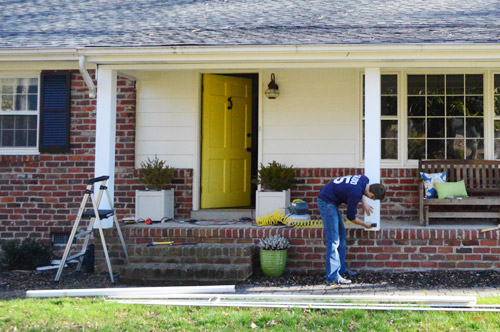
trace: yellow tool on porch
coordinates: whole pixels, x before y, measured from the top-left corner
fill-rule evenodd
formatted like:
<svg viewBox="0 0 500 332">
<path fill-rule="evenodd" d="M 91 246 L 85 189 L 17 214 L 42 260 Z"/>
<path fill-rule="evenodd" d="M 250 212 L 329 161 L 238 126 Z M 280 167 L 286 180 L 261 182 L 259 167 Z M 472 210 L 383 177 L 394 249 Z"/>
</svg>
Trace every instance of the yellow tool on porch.
<svg viewBox="0 0 500 332">
<path fill-rule="evenodd" d="M 256 223 L 261 226 L 274 226 L 280 223 L 286 226 L 292 227 L 303 228 L 323 228 L 323 223 L 321 219 L 312 220 L 306 219 L 300 219 L 292 218 L 286 215 L 280 210 L 276 210 L 265 215 L 261 217 L 257 218 Z"/>
<path fill-rule="evenodd" d="M 78 259 L 79 261 L 76 271 L 80 270 L 94 226 L 97 221 L 100 237 L 111 280 L 114 284 L 114 278 L 102 227 L 101 220 L 106 218 L 113 217 L 116 228 L 124 251 L 127 264 L 129 260 L 126 245 L 120 227 L 119 223 L 114 211 L 111 198 L 106 186 L 106 182 L 110 176 L 102 176 L 88 180 L 84 196 L 77 215 L 73 228 L 71 232 L 62 258 L 59 263 L 59 267 L 54 281 L 58 283 L 63 269 L 67 261 Z M 81 237 L 85 238 L 82 246 L 82 250 L 78 253 L 72 256 L 68 257 L 70 251 L 73 244 L 74 240 Z M 76 234 L 82 217 L 90 218 L 90 223 L 85 231 Z M 101 199 L 104 192 L 106 193 L 108 201 L 111 205 L 111 208 L 106 210 L 99 210 Z M 101 182 L 97 200 L 94 197 L 94 192 L 93 188 L 94 184 Z M 89 211 L 84 211 L 90 197 L 93 209 Z"/>
</svg>

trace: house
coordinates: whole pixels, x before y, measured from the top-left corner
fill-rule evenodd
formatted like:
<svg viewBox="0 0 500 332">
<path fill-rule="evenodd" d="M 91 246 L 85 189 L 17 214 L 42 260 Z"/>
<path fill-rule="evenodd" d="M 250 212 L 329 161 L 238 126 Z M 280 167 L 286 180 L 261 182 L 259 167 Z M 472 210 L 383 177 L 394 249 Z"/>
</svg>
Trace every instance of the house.
<svg viewBox="0 0 500 332">
<path fill-rule="evenodd" d="M 498 233 L 484 234 L 464 226 L 422 229 L 418 225 L 417 159 L 500 159 L 500 111 L 499 4 L 492 0 L 435 2 L 400 0 L 389 2 L 266 0 L 121 1 L 37 2 L 14 0 L 0 4 L 0 235 L 2 240 L 30 237 L 50 239 L 69 232 L 88 177 L 110 174 L 109 186 L 119 218 L 135 215 L 134 190 L 144 188 L 137 180 L 137 170 L 141 162 L 156 155 L 175 168 L 176 218 L 189 218 L 192 210 L 252 206 L 255 188 L 249 184 L 259 165 L 275 160 L 295 167 L 298 183 L 291 196 L 308 201 L 314 216 L 318 216 L 315 197 L 322 184 L 334 177 L 362 173 L 389 186 L 388 199 L 376 207 L 375 222 L 382 220 L 382 232 L 350 231 L 350 258 L 361 268 L 425 269 L 430 268 L 499 268 Z M 322 269 L 321 230 L 290 231 L 304 250 L 297 253 L 297 269 Z M 244 153 L 228 164 L 215 150 L 228 140 L 239 143 Z M 279 88 L 279 97 L 270 100 L 264 93 L 273 77 Z M 234 102 L 238 114 L 229 118 L 225 109 Z M 383 221 L 395 220 L 404 226 L 384 228 Z M 241 237 L 260 237 L 262 230 L 250 230 Z M 319 251 L 311 251 L 307 237 L 313 238 Z M 240 194 L 227 196 L 228 185 Z"/>
</svg>

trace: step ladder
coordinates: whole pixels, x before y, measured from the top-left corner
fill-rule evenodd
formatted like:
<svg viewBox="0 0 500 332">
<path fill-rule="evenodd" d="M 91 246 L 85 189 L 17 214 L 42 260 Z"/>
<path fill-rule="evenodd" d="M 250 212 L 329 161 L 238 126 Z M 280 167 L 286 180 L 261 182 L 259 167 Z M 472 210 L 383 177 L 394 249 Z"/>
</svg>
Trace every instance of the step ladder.
<svg viewBox="0 0 500 332">
<path fill-rule="evenodd" d="M 106 261 L 110 276 L 111 282 L 115 282 L 110 261 L 101 223 L 102 219 L 113 217 L 122 246 L 125 253 L 126 262 L 128 265 L 129 259 L 126 246 L 117 217 L 115 215 L 111 198 L 106 186 L 109 176 L 102 176 L 88 180 L 84 196 L 77 215 L 73 228 L 71 232 L 62 258 L 58 263 L 58 270 L 54 281 L 58 282 L 65 266 L 70 262 L 78 261 L 76 271 L 80 271 L 83 261 L 92 233 L 95 222 L 97 224 Z M 85 239 L 81 251 L 69 257 L 70 249 L 74 245 L 73 240 L 81 238 Z M 106 193 L 108 201 L 111 205 L 111 209 L 103 210 L 99 210 L 99 207 L 103 193 Z M 82 218 L 90 219 L 87 229 L 77 234 L 77 231 Z M 93 187 L 97 182 L 101 182 L 97 199 L 95 199 Z M 92 210 L 84 211 L 90 197 L 92 204 Z"/>
</svg>

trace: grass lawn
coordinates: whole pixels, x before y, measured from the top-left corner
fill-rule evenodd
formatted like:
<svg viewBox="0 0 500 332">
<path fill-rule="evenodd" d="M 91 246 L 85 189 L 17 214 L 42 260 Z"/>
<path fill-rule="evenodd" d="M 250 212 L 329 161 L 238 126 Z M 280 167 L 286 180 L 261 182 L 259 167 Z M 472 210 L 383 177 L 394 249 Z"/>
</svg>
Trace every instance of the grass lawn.
<svg viewBox="0 0 500 332">
<path fill-rule="evenodd" d="M 254 331 L 258 330 L 279 331 L 394 331 L 402 332 L 407 331 L 482 331 L 500 331 L 500 314 L 496 313 L 378 311 L 354 310 L 321 310 L 287 309 L 186 307 L 129 305 L 106 302 L 102 299 L 58 298 L 56 299 L 21 299 L 0 301 L 0 331 L 187 331 Z M 477 302 L 492 304 L 500 304 L 500 298 L 485 298 Z"/>
</svg>

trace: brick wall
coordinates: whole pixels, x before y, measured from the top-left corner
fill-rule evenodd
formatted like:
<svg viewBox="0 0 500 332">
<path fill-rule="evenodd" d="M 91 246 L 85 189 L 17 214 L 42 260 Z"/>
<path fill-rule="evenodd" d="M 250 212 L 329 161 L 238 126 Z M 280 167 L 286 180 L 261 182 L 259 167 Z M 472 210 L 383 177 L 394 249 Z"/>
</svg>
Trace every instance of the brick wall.
<svg viewBox="0 0 500 332">
<path fill-rule="evenodd" d="M 381 206 L 381 218 L 387 220 L 418 220 L 418 174 L 417 169 L 382 169 L 381 176 L 381 183 L 387 186 L 387 192 L 386 197 Z M 292 199 L 301 199 L 307 202 L 310 209 L 311 218 L 320 218 L 320 214 L 317 206 L 317 197 L 321 188 L 334 178 L 339 177 L 364 173 L 364 169 L 358 168 L 298 168 L 295 173 L 297 186 L 291 192 Z"/>
<path fill-rule="evenodd" d="M 373 232 L 356 229 L 347 229 L 347 249 L 346 260 L 348 267 L 357 270 L 381 270 L 404 271 L 447 269 L 445 270 L 496 269 L 500 268 L 500 231 L 483 233 L 478 229 L 430 229 L 416 228 L 410 229 L 396 228 Z M 191 227 L 176 227 L 168 228 L 157 226 L 125 226 L 123 232 L 131 253 L 134 246 L 144 246 L 152 241 L 180 241 L 206 243 L 233 244 L 238 243 L 244 244 L 251 243 L 257 245 L 260 238 L 279 234 L 289 239 L 291 246 L 288 252 L 287 271 L 295 273 L 325 273 L 325 247 L 322 229 L 287 229 L 275 227 L 232 227 L 228 226 L 210 227 L 197 226 Z M 123 268 L 124 258 L 115 230 L 107 230 L 106 235 L 114 268 Z M 101 249 L 96 251 L 96 263 L 100 271 L 106 270 Z"/>
<path fill-rule="evenodd" d="M 0 240 L 20 239 L 31 237 L 49 241 L 51 232 L 69 232 L 75 219 L 87 180 L 94 174 L 95 132 L 95 108 L 96 100 L 89 98 L 87 88 L 79 72 L 71 71 L 71 125 L 70 152 L 65 154 L 52 154 L 44 153 L 34 156 L 0 156 Z M 145 189 L 138 181 L 134 168 L 135 160 L 135 132 L 136 112 L 135 107 L 136 91 L 134 82 L 119 76 L 117 84 L 117 121 L 115 206 L 119 218 L 134 215 L 134 205 L 135 189 Z M 178 169 L 175 173 L 175 178 L 169 189 L 174 188 L 176 192 L 175 203 L 177 216 L 187 217 L 192 207 L 192 169 Z"/>
</svg>

